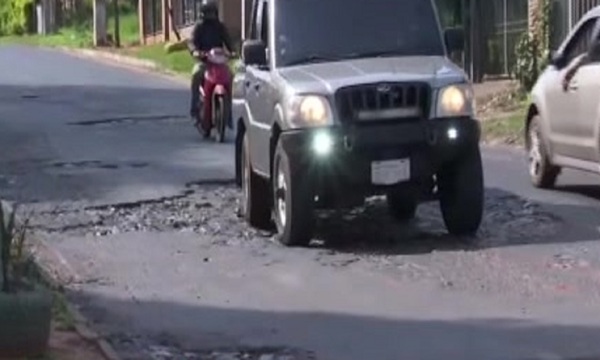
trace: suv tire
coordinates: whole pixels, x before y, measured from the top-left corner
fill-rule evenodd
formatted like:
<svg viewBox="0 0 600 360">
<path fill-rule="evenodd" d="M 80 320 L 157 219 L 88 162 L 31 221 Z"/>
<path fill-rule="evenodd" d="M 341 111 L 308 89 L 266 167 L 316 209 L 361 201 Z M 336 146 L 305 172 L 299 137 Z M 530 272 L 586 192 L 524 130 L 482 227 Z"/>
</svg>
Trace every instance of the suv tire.
<svg viewBox="0 0 600 360">
<path fill-rule="evenodd" d="M 303 176 L 298 176 L 293 167 L 288 156 L 285 152 L 279 141 L 275 151 L 272 179 L 273 193 L 273 218 L 277 229 L 279 242 L 287 246 L 308 246 L 312 239 L 314 226 L 314 198 L 312 195 L 313 191 L 310 180 Z"/>
<path fill-rule="evenodd" d="M 397 220 L 403 222 L 411 220 L 415 217 L 416 212 L 418 204 L 418 202 L 414 195 L 409 194 L 408 191 L 402 190 L 390 190 L 386 197 L 389 211 L 392 216 Z"/>
<path fill-rule="evenodd" d="M 244 133 L 241 158 L 242 184 L 242 213 L 245 219 L 251 226 L 262 229 L 266 229 L 271 226 L 269 192 L 269 185 L 268 181 L 255 174 L 252 168 L 250 157 L 248 134 Z"/>
<path fill-rule="evenodd" d="M 460 236 L 473 236 L 477 231 L 481 223 L 483 215 L 484 195 L 484 183 L 482 163 L 480 150 L 477 144 L 473 144 L 467 148 L 461 157 L 456 161 L 444 167 L 437 176 L 441 211 L 445 225 L 450 234 Z"/>
<path fill-rule="evenodd" d="M 540 188 L 552 188 L 555 184 L 561 169 L 558 167 L 551 164 L 541 136 L 540 125 L 541 120 L 540 115 L 535 115 L 531 120 L 527 132 L 527 137 L 526 141 L 528 156 L 528 168 L 531 181 L 534 186 Z"/>
</svg>

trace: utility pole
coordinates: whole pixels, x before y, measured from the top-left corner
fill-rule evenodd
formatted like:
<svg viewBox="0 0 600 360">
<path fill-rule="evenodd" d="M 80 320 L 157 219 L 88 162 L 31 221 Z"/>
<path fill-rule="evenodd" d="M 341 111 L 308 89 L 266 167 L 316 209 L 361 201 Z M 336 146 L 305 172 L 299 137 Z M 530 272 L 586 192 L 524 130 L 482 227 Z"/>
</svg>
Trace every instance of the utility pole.
<svg viewBox="0 0 600 360">
<path fill-rule="evenodd" d="M 115 33 L 115 43 L 116 47 L 121 47 L 120 34 L 120 28 L 119 9 L 118 0 L 113 0 L 114 6 L 115 27 L 114 31 Z"/>
<path fill-rule="evenodd" d="M 105 0 L 93 0 L 93 38 L 94 46 L 102 46 L 106 45 L 107 41 L 107 19 L 106 4 Z"/>
</svg>

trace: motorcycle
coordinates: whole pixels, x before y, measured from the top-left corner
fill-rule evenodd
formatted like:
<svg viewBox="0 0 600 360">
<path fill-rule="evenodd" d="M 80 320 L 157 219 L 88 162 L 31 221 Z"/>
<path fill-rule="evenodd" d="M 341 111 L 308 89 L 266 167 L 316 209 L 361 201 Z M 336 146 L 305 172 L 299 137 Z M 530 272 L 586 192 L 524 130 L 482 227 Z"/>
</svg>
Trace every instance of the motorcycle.
<svg viewBox="0 0 600 360">
<path fill-rule="evenodd" d="M 199 56 L 207 63 L 203 85 L 200 89 L 200 104 L 199 115 L 195 125 L 200 133 L 206 138 L 210 138 L 213 127 L 216 131 L 216 138 L 218 142 L 225 142 L 226 127 L 231 128 L 231 88 L 232 76 L 228 64 L 229 57 L 223 48 L 215 48 Z"/>
<path fill-rule="evenodd" d="M 216 129 L 216 140 L 221 143 L 225 141 L 226 129 L 228 126 L 232 130 L 231 107 L 232 74 L 228 66 L 228 62 L 230 58 L 223 48 L 215 48 L 205 53 L 199 54 L 199 60 L 204 60 L 207 64 L 205 73 L 204 83 L 200 90 L 200 108 L 194 125 L 205 138 L 210 138 L 212 129 Z M 187 40 L 183 39 L 178 31 L 174 30 L 177 42 L 166 44 L 165 49 L 167 53 L 175 52 L 187 49 L 191 55 L 197 58 L 188 46 Z M 169 8 L 169 14 L 173 19 L 173 10 Z"/>
</svg>

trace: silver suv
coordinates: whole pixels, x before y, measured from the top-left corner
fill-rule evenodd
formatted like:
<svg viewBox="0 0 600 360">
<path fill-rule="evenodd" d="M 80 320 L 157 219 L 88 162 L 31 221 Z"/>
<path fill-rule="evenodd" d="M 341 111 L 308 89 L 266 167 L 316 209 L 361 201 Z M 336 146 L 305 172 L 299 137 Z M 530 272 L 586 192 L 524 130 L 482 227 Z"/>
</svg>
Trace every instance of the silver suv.
<svg viewBox="0 0 600 360">
<path fill-rule="evenodd" d="M 553 187 L 562 167 L 575 168 L 600 173 L 600 48 L 599 28 L 600 7 L 596 7 L 588 12 L 578 23 L 559 48 L 552 56 L 550 64 L 538 79 L 532 91 L 532 101 L 527 114 L 525 131 L 531 181 L 536 187 L 545 188 Z"/>
<path fill-rule="evenodd" d="M 439 199 L 444 220 L 450 234 L 473 235 L 478 229 L 482 219 L 484 188 L 479 142 L 480 128 L 473 116 L 473 100 L 472 89 L 463 71 L 448 59 L 449 50 L 462 50 L 464 39 L 461 29 L 452 29 L 442 32 L 434 2 L 429 0 L 254 0 L 248 37 L 242 45 L 243 63 L 237 72 L 234 82 L 233 115 L 237 125 L 236 156 L 237 183 L 243 190 L 242 211 L 249 224 L 258 227 L 276 226 L 280 241 L 287 246 L 306 246 L 313 237 L 316 210 L 360 206 L 369 195 L 386 195 L 390 211 L 398 219 L 403 221 L 413 218 L 418 204 L 423 201 Z"/>
</svg>

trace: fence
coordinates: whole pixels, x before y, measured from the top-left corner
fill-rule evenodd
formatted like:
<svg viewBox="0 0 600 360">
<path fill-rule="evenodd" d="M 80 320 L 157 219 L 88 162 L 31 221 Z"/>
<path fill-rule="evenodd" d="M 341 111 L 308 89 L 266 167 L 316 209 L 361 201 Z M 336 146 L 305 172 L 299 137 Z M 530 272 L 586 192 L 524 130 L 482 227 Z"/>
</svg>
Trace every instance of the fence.
<svg viewBox="0 0 600 360">
<path fill-rule="evenodd" d="M 515 62 L 514 50 L 519 37 L 528 29 L 528 0 L 436 0 L 444 28 L 458 26 L 464 28 L 467 34 L 466 49 L 462 65 L 474 81 L 481 81 L 484 75 L 492 76 L 505 75 L 509 74 Z"/>
<path fill-rule="evenodd" d="M 600 6 L 600 0 L 554 0 L 552 5 L 551 34 L 551 39 L 550 44 L 553 49 L 557 49 L 569 32 L 585 14 L 588 11 L 594 7 Z"/>
<path fill-rule="evenodd" d="M 163 22 L 162 18 L 163 14 L 163 0 L 143 0 L 143 15 L 144 19 L 143 24 L 143 31 L 144 35 L 149 36 L 154 36 L 162 33 L 163 29 Z"/>
<path fill-rule="evenodd" d="M 206 0 L 182 0 L 181 2 L 180 17 L 177 21 L 177 27 L 184 27 L 193 25 L 200 17 L 200 11 L 202 4 L 206 2 Z"/>
<path fill-rule="evenodd" d="M 515 48 L 519 39 L 528 29 L 528 0 L 493 0 L 490 5 L 491 10 L 488 14 L 493 25 L 485 41 L 486 53 L 485 73 L 489 75 L 507 75 L 511 73 L 516 61 Z"/>
</svg>

